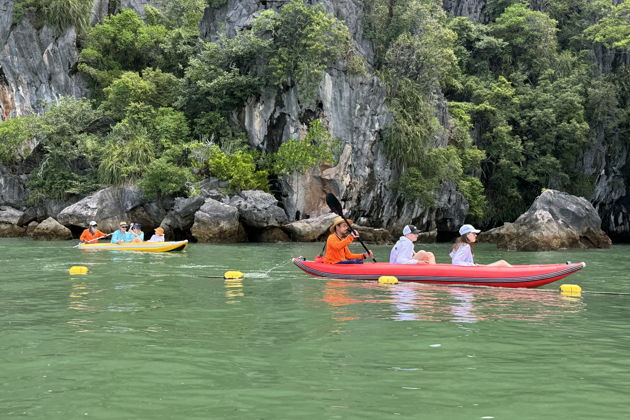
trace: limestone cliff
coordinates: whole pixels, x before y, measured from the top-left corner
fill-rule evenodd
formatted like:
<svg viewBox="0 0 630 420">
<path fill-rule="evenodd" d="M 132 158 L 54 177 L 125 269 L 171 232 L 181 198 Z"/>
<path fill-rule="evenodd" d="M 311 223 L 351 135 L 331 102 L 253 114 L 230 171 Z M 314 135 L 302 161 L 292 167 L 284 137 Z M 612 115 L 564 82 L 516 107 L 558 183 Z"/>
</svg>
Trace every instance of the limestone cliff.
<svg viewBox="0 0 630 420">
<path fill-rule="evenodd" d="M 281 180 L 283 204 L 291 220 L 323 214 L 328 211 L 324 198 L 327 192 L 335 192 L 344 202 L 344 206 L 359 223 L 371 226 L 382 226 L 396 230 L 411 222 L 427 230 L 439 229 L 452 231 L 463 222 L 468 210 L 468 204 L 452 184 L 446 184 L 438 197 L 436 208 L 428 209 L 410 200 L 403 200 L 390 186 L 397 175 L 382 150 L 381 136 L 391 119 L 386 106 L 386 92 L 380 80 L 373 75 L 353 76 L 344 73 L 341 68 L 332 68 L 327 71 L 320 86 L 314 106 L 306 106 L 298 101 L 295 89 L 279 92 L 270 89 L 258 98 L 252 98 L 239 116 L 248 135 L 251 145 L 262 150 L 274 150 L 281 143 L 300 134 L 306 127 L 305 123 L 314 117 L 325 121 L 334 137 L 342 141 L 344 148 L 336 167 L 315 169 L 311 173 L 286 177 Z M 200 26 L 202 36 L 214 40 L 220 30 L 233 34 L 239 29 L 249 26 L 254 18 L 267 8 L 276 8 L 285 2 L 274 2 L 250 0 L 229 0 L 224 7 L 207 10 Z M 326 10 L 345 22 L 353 38 L 354 48 L 365 57 L 369 66 L 374 57 L 370 44 L 363 36 L 363 2 L 358 0 L 323 0 L 314 2 L 323 5 Z M 441 121 L 447 120 L 443 98 L 437 93 L 435 101 L 442 114 L 438 116 Z M 435 146 L 445 146 L 445 140 L 441 138 Z"/>
</svg>

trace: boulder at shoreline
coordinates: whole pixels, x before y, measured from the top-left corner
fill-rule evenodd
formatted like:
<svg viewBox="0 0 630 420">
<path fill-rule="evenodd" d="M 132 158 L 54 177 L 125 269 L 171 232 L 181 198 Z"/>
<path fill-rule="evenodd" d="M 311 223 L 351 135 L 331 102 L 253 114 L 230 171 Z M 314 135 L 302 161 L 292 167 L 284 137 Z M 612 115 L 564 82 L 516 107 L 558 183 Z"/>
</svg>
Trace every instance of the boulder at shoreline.
<svg viewBox="0 0 630 420">
<path fill-rule="evenodd" d="M 567 248 L 585 249 L 590 248 L 609 248 L 612 240 L 601 230 L 601 220 L 594 208 L 588 200 L 555 190 L 546 190 L 537 198 L 528 211 L 524 213 L 513 223 L 506 223 L 502 226 L 483 233 L 479 235 L 479 242 L 487 242 L 496 243 L 499 248 L 515 251 L 546 251 Z"/>
</svg>

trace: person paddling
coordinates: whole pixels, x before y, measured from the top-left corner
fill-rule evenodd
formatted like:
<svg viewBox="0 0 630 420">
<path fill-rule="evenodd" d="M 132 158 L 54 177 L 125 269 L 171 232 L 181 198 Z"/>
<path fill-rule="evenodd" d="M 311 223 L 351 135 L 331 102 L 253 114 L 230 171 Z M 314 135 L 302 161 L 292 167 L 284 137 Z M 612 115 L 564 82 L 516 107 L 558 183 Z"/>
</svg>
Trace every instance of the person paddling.
<svg viewBox="0 0 630 420">
<path fill-rule="evenodd" d="M 79 239 L 83 243 L 90 243 L 98 240 L 100 238 L 108 236 L 97 229 L 97 225 L 96 221 L 90 221 L 88 228 L 83 231 Z"/>
<path fill-rule="evenodd" d="M 348 235 L 349 226 L 342 217 L 338 216 L 334 220 L 329 230 L 331 233 L 328 238 L 326 244 L 326 250 L 324 258 L 324 263 L 333 264 L 362 264 L 364 259 L 373 258 L 373 253 L 369 249 L 367 252 L 360 254 L 351 253 L 348 246 L 353 242 L 355 238 L 359 238 L 359 233 L 354 230 Z M 349 223 L 353 223 L 352 220 L 348 220 Z"/>
<path fill-rule="evenodd" d="M 464 224 L 459 230 L 460 235 L 455 241 L 449 255 L 451 256 L 453 265 L 469 266 L 480 265 L 484 264 L 475 264 L 473 257 L 473 245 L 476 241 L 477 234 L 481 232 L 469 224 Z M 491 266 L 496 266 L 511 267 L 511 264 L 504 260 L 500 260 L 486 265 Z"/>
<path fill-rule="evenodd" d="M 435 257 L 433 253 L 422 250 L 414 253 L 414 244 L 417 240 L 420 232 L 414 225 L 406 225 L 403 229 L 403 234 L 391 250 L 390 255 L 390 264 L 435 264 L 436 262 Z"/>
</svg>

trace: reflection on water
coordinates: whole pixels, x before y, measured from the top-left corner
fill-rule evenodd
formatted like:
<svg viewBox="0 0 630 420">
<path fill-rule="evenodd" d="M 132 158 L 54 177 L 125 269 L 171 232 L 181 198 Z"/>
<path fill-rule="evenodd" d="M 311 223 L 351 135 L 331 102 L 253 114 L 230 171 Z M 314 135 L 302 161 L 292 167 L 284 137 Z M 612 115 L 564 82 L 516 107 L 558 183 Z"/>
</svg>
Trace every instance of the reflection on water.
<svg viewBox="0 0 630 420">
<path fill-rule="evenodd" d="M 399 321 L 447 321 L 461 323 L 475 323 L 481 321 L 501 319 L 535 321 L 582 311 L 585 307 L 581 298 L 563 296 L 553 290 L 434 286 L 415 283 L 400 283 L 396 285 L 382 285 L 372 282 L 336 280 L 326 280 L 322 301 L 328 304 L 338 321 L 345 321 L 368 318 L 376 316 Z M 379 305 L 378 311 L 371 310 L 369 305 Z"/>
<path fill-rule="evenodd" d="M 240 297 L 244 296 L 242 278 L 237 278 L 233 279 L 225 279 L 225 286 L 226 290 L 225 294 L 227 299 L 225 303 L 234 304 L 240 302 Z"/>
</svg>

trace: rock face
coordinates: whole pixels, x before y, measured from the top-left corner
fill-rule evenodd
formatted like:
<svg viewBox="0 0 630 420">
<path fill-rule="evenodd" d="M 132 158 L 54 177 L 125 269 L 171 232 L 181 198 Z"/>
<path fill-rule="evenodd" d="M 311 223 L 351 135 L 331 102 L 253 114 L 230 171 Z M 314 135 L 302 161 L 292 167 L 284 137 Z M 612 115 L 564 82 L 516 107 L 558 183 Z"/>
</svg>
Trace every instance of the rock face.
<svg viewBox="0 0 630 420">
<path fill-rule="evenodd" d="M 99 191 L 62 210 L 58 216 L 58 221 L 65 226 L 86 227 L 90 220 L 97 221 L 101 230 L 105 232 L 117 230 L 120 221 L 135 222 L 142 224 L 147 231 L 152 232 L 151 226 L 158 226 L 166 213 L 159 206 L 148 204 L 143 200 L 141 191 L 137 186 L 130 187 L 109 187 Z"/>
<path fill-rule="evenodd" d="M 495 242 L 499 248 L 518 251 L 541 251 L 554 250 L 562 248 L 607 248 L 611 246 L 610 238 L 601 230 L 601 221 L 593 206 L 585 199 L 554 190 L 545 190 L 532 205 L 528 211 L 522 215 L 513 223 L 507 223 L 501 227 L 482 233 L 479 237 L 479 242 Z"/>
<path fill-rule="evenodd" d="M 443 8 L 455 16 L 460 16 L 467 17 L 474 21 L 479 22 L 485 21 L 483 13 L 486 6 L 486 0 L 442 0 Z"/>
<path fill-rule="evenodd" d="M 82 97 L 87 94 L 84 81 L 73 69 L 77 63 L 78 53 L 74 28 L 70 28 L 62 34 L 58 34 L 51 28 L 36 29 L 25 19 L 16 25 L 12 25 L 12 17 L 15 0 L 0 0 L 0 43 L 2 50 L 0 57 L 0 121 L 18 115 L 23 115 L 31 111 L 41 112 L 45 101 L 56 101 L 62 96 Z"/>
<path fill-rule="evenodd" d="M 14 208 L 7 206 L 0 206 L 0 237 L 18 237 L 26 235 L 26 228 L 19 226 L 19 222 L 22 217 L 24 213 Z"/>
<path fill-rule="evenodd" d="M 324 238 L 329 233 L 328 229 L 337 215 L 333 213 L 327 213 L 316 217 L 297 221 L 287 224 L 283 228 L 289 235 L 292 240 L 300 242 L 309 242 Z"/>
<path fill-rule="evenodd" d="M 287 216 L 283 210 L 277 205 L 278 201 L 270 194 L 262 191 L 252 190 L 247 190 L 241 192 L 230 199 L 230 204 L 238 209 L 241 221 L 246 227 L 259 228 L 278 227 L 288 222 Z"/>
<path fill-rule="evenodd" d="M 0 205 L 5 205 L 20 208 L 25 204 L 24 201 L 25 189 L 23 180 L 20 176 L 11 174 L 8 169 L 1 165 L 0 166 Z"/>
<path fill-rule="evenodd" d="M 52 218 L 48 218 L 41 223 L 32 231 L 31 235 L 33 239 L 38 240 L 68 240 L 72 239 L 72 234 L 70 230 Z"/>
<path fill-rule="evenodd" d="M 245 232 L 242 226 L 239 222 L 239 214 L 237 208 L 209 198 L 195 214 L 194 219 L 194 223 L 191 229 L 192 235 L 200 242 L 209 242 L 222 243 L 241 242 L 247 239 Z"/>
<path fill-rule="evenodd" d="M 181 198 L 177 198 L 173 207 L 162 221 L 160 225 L 165 231 L 166 238 L 176 238 L 185 237 L 195 221 L 195 214 L 205 202 L 205 198 L 201 196 L 193 196 L 195 197 Z"/>
</svg>

